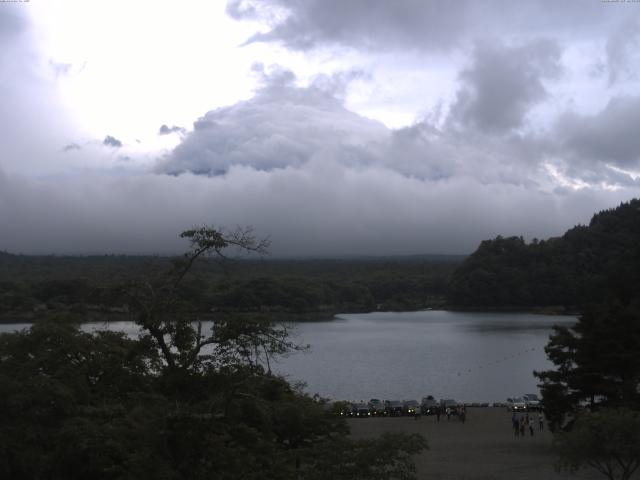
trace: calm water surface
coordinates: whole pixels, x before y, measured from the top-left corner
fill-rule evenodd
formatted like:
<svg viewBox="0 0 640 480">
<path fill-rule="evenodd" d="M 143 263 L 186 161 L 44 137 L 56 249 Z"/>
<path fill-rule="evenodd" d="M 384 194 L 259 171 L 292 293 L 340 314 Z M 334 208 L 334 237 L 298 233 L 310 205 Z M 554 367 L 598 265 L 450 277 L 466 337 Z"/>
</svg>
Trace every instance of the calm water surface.
<svg viewBox="0 0 640 480">
<path fill-rule="evenodd" d="M 547 316 L 512 313 L 492 313 L 421 311 L 339 315 L 334 321 L 291 324 L 296 341 L 312 346 L 308 352 L 293 354 L 279 361 L 274 368 L 292 381 L 304 380 L 307 384 L 307 391 L 335 399 L 366 400 L 372 397 L 394 399 L 418 399 L 429 394 L 437 398 L 454 398 L 459 401 L 493 402 L 502 401 L 507 397 L 537 391 L 533 370 L 542 370 L 551 367 L 543 351 L 554 324 L 569 325 L 575 322 L 575 318 L 563 316 Z M 134 335 L 139 331 L 132 322 L 112 322 L 107 327 Z M 0 325 L 0 331 L 14 331 L 29 325 Z M 105 324 L 87 324 L 82 327 L 88 330 L 104 328 Z"/>
<path fill-rule="evenodd" d="M 538 391 L 532 371 L 551 368 L 544 351 L 553 324 L 570 325 L 576 321 L 573 317 L 506 313 L 481 313 L 434 311 L 416 312 L 359 314 L 341 315 L 333 321 L 297 325 L 295 330 L 300 342 L 312 344 L 310 353 L 293 355 L 279 362 L 278 369 L 292 381 L 305 379 L 308 391 L 336 399 L 367 400 L 372 397 L 394 399 L 418 399 L 429 394 L 437 398 L 453 398 L 459 401 L 493 402 L 502 401 L 511 396 Z"/>
</svg>

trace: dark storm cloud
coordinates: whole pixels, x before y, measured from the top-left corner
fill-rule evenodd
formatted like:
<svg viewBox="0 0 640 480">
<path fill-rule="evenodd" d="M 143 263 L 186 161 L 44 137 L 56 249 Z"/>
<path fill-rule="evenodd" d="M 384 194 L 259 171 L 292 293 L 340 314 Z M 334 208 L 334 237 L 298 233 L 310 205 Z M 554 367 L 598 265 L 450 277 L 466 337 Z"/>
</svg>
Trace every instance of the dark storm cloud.
<svg viewBox="0 0 640 480">
<path fill-rule="evenodd" d="M 475 249 L 480 241 L 500 234 L 542 237 L 558 235 L 576 223 L 586 223 L 594 211 L 628 200 L 638 190 L 620 189 L 616 191 L 592 189 L 551 194 L 514 185 L 484 185 L 469 177 L 437 181 L 410 178 L 384 167 L 351 168 L 324 157 L 299 168 L 280 169 L 267 172 L 240 166 L 232 167 L 225 177 L 150 175 L 122 177 L 87 173 L 57 178 L 55 183 L 0 173 L 0 248 L 13 252 L 36 253 L 178 253 L 188 246 L 177 237 L 179 232 L 195 224 L 234 225 L 253 225 L 258 234 L 272 237 L 272 255 L 372 255 L 432 252 L 439 253 L 467 253 Z"/>
<path fill-rule="evenodd" d="M 470 0 L 449 1 L 445 0 L 310 0 L 302 2 L 294 0 L 268 0 L 259 2 L 250 0 L 230 0 L 227 4 L 227 13 L 235 19 L 262 19 L 271 25 L 271 30 L 254 34 L 247 42 L 280 41 L 290 48 L 303 50 L 329 44 L 375 49 L 409 48 L 414 49 L 438 49 L 454 47 L 470 39 L 484 36 L 498 30 L 506 35 L 539 34 L 570 32 L 575 36 L 603 28 L 611 19 L 625 14 L 598 1 L 568 0 L 557 2 L 538 0 L 515 2 L 507 0 L 489 0 L 481 2 Z"/>
<path fill-rule="evenodd" d="M 392 131 L 391 139 L 381 152 L 382 164 L 406 176 L 434 180 L 446 180 L 458 177 L 470 177 L 483 184 L 521 185 L 530 188 L 537 188 L 547 180 L 547 175 L 541 167 L 547 147 L 545 140 L 534 137 L 511 134 L 498 137 L 474 131 L 462 131 L 446 127 L 438 128 L 426 121 L 408 127 Z"/>
<path fill-rule="evenodd" d="M 546 97 L 547 93 L 542 80 L 557 76 L 560 70 L 560 59 L 561 51 L 556 42 L 549 40 L 540 40 L 519 46 L 505 46 L 498 40 L 480 42 L 473 51 L 471 66 L 460 73 L 462 86 L 452 107 L 450 120 L 459 125 L 489 132 L 501 133 L 523 126 L 527 114 L 532 106 Z"/>
<path fill-rule="evenodd" d="M 73 142 L 64 146 L 62 149 L 63 152 L 67 152 L 75 150 L 80 150 L 81 148 L 77 143 L 73 143 Z"/>
<path fill-rule="evenodd" d="M 118 148 L 122 147 L 122 142 L 116 138 L 110 135 L 107 135 L 102 142 L 103 145 L 111 147 Z"/>
<path fill-rule="evenodd" d="M 276 40 L 284 42 L 290 48 L 305 50 L 326 42 L 347 44 L 362 47 L 371 47 L 389 43 L 394 44 L 415 45 L 416 39 L 419 44 L 430 46 L 447 46 L 457 39 L 451 35 L 451 31 L 458 31 L 466 23 L 464 12 L 469 8 L 470 0 L 461 0 L 455 8 L 443 8 L 433 2 L 415 1 L 401 2 L 325 1 L 296 2 L 284 0 L 271 3 L 285 9 L 291 13 L 286 20 L 275 25 L 272 30 L 266 33 L 258 33 L 251 37 L 247 42 L 271 41 Z M 238 19 L 248 15 L 255 17 L 258 12 L 255 8 L 249 8 L 242 12 L 235 4 L 243 2 L 230 2 L 229 11 L 233 12 Z M 375 36 L 369 35 L 374 30 Z"/>
<path fill-rule="evenodd" d="M 562 151 L 571 156 L 572 161 L 577 164 L 596 162 L 610 163 L 623 168 L 640 168 L 640 136 L 637 129 L 640 124 L 640 96 L 621 96 L 612 98 L 603 110 L 593 115 L 582 115 L 574 113 L 569 113 L 561 117 L 557 124 L 557 129 Z"/>
<path fill-rule="evenodd" d="M 165 124 L 163 124 L 159 129 L 158 134 L 161 135 L 168 135 L 172 133 L 185 133 L 186 131 L 183 127 L 175 126 L 175 125 L 170 127 Z"/>
</svg>

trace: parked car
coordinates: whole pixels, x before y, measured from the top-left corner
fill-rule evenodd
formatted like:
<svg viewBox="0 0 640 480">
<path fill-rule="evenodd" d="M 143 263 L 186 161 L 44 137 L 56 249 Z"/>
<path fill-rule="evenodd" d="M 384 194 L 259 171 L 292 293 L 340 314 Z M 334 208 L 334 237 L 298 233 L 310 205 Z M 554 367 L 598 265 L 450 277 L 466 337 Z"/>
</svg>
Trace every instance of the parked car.
<svg viewBox="0 0 640 480">
<path fill-rule="evenodd" d="M 446 413 L 447 409 L 449 409 L 451 413 L 451 414 L 456 415 L 458 414 L 458 409 L 459 405 L 458 402 L 453 399 L 441 399 L 440 404 L 443 413 Z"/>
<path fill-rule="evenodd" d="M 434 398 L 434 397 L 430 395 L 422 398 L 421 405 L 421 410 L 422 414 L 427 415 L 434 415 L 438 406 L 438 402 Z"/>
<path fill-rule="evenodd" d="M 361 418 L 367 418 L 371 415 L 368 404 L 363 403 L 358 403 L 353 405 L 352 412 L 352 417 Z"/>
<path fill-rule="evenodd" d="M 517 397 L 511 397 L 507 399 L 506 403 L 507 407 L 507 410 L 515 412 L 522 412 L 527 410 L 527 405 L 523 398 Z"/>
<path fill-rule="evenodd" d="M 372 416 L 380 416 L 384 415 L 384 406 L 383 402 L 379 399 L 371 398 L 368 404 L 369 410 Z"/>
<path fill-rule="evenodd" d="M 402 410 L 404 415 L 409 415 L 413 416 L 420 412 L 420 405 L 417 401 L 413 400 L 406 400 L 403 404 L 403 408 Z"/>
<path fill-rule="evenodd" d="M 401 401 L 395 400 L 384 400 L 384 411 L 385 415 L 390 416 L 401 416 L 403 412 L 403 405 Z"/>
<path fill-rule="evenodd" d="M 334 402 L 329 402 L 326 407 L 329 412 L 335 415 L 346 417 L 351 416 L 353 408 L 353 404 L 349 402 L 345 401 L 336 401 Z"/>
<path fill-rule="evenodd" d="M 531 394 L 525 394 L 523 395 L 523 399 L 526 405 L 527 409 L 528 410 L 538 410 L 541 408 L 541 404 L 539 399 L 537 395 L 533 394 L 529 393 Z"/>
</svg>

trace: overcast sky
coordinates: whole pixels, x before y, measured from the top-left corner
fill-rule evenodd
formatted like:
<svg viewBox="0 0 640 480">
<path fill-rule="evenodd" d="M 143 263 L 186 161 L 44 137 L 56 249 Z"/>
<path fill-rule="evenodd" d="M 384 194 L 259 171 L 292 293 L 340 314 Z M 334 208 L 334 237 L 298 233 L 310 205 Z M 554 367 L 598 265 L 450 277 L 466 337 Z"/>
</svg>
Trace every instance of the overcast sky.
<svg viewBox="0 0 640 480">
<path fill-rule="evenodd" d="M 178 232 L 197 224 L 221 226 L 252 225 L 261 236 L 271 236 L 273 255 L 377 255 L 431 253 L 471 253 L 481 240 L 501 234 L 543 238 L 559 235 L 575 224 L 588 222 L 594 212 L 640 196 L 640 3 L 631 1 L 559 0 L 406 0 L 116 1 L 0 2 L 0 249 L 16 253 L 174 253 L 185 249 Z"/>
</svg>

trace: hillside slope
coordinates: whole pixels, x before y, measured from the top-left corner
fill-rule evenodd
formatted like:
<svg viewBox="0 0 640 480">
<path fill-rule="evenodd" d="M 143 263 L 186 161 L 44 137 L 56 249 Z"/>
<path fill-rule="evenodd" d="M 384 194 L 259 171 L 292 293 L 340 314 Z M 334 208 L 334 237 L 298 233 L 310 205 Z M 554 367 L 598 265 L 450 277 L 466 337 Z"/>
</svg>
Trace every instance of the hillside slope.
<svg viewBox="0 0 640 480">
<path fill-rule="evenodd" d="M 573 307 L 615 296 L 625 301 L 640 294 L 640 199 L 634 199 L 613 209 L 601 211 L 593 216 L 588 226 L 579 225 L 569 230 L 561 237 L 527 243 L 520 237 L 497 238 L 483 241 L 475 252 L 466 259 L 453 273 L 448 284 L 448 301 L 452 306 L 505 307 L 526 307 L 556 305 Z"/>
</svg>

